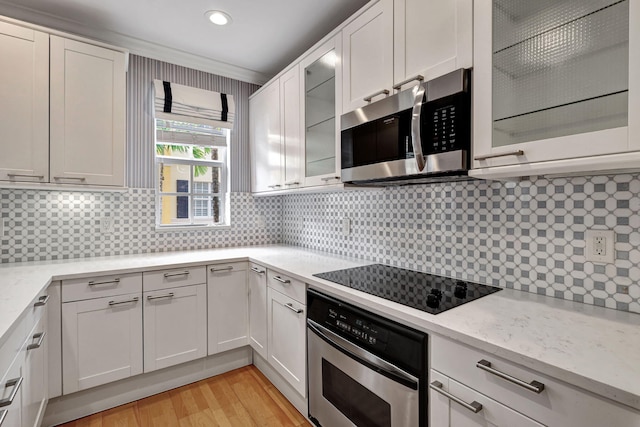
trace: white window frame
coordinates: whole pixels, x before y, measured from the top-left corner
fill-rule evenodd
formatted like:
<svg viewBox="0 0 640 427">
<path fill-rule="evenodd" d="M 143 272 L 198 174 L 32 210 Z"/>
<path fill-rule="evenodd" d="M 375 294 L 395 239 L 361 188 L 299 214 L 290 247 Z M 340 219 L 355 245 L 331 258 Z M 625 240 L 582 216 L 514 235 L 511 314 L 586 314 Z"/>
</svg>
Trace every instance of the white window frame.
<svg viewBox="0 0 640 427">
<path fill-rule="evenodd" d="M 191 138 L 187 135 L 180 137 L 180 141 L 159 139 L 157 134 L 166 134 L 156 130 L 155 134 L 154 153 L 154 167 L 156 202 L 156 231 L 169 231 L 179 229 L 204 228 L 229 228 L 231 223 L 229 203 L 230 193 L 229 183 L 230 129 L 219 129 L 225 133 L 226 145 L 206 144 L 209 140 L 214 141 L 222 136 L 217 132 L 213 135 L 193 135 L 193 143 L 184 143 Z M 193 159 L 171 156 L 157 155 L 156 144 L 208 146 L 223 148 L 224 158 L 216 160 Z M 164 192 L 160 190 L 160 173 L 159 169 L 161 164 L 168 165 L 182 165 L 190 168 L 188 192 Z M 162 196 L 188 197 L 189 203 L 189 209 L 188 218 L 183 222 L 178 222 L 170 224 L 162 224 Z M 194 191 L 194 166 L 216 167 L 220 169 L 220 183 L 218 192 L 203 193 Z M 218 197 L 220 204 L 219 208 L 220 218 L 219 223 L 202 223 L 203 219 L 213 219 L 212 205 L 208 205 L 210 216 L 206 217 L 195 216 L 195 199 L 204 197 L 211 200 Z M 205 182 L 211 191 L 213 191 L 211 183 Z"/>
</svg>

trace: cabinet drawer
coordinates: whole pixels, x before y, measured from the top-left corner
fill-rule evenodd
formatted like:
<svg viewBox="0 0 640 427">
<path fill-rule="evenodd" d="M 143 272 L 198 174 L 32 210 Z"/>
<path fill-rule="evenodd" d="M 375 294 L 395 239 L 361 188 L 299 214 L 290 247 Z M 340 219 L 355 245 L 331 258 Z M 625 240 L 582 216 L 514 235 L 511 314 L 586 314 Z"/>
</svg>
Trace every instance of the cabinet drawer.
<svg viewBox="0 0 640 427">
<path fill-rule="evenodd" d="M 48 294 L 48 289 L 45 289 L 32 301 L 26 311 L 25 323 L 27 331 L 30 331 L 43 315 L 47 311 L 46 308 L 49 303 L 50 298 Z"/>
<path fill-rule="evenodd" d="M 206 283 L 206 270 L 203 265 L 198 267 L 193 267 L 147 272 L 143 272 L 143 287 L 145 292 L 172 288 Z"/>
<path fill-rule="evenodd" d="M 614 402 L 514 363 L 438 336 L 431 335 L 431 368 L 436 370 L 469 387 L 513 409 L 546 425 L 580 426 L 585 425 L 630 425 L 632 419 L 637 423 L 640 413 Z M 494 373 L 488 372 L 476 366 L 483 360 L 489 363 L 491 368 L 508 376 L 536 386 L 535 381 L 543 385 L 544 389 L 539 393 L 527 389 L 520 385 L 511 382 Z"/>
<path fill-rule="evenodd" d="M 62 302 L 78 301 L 83 300 L 134 293 L 140 293 L 142 290 L 142 273 L 125 274 L 101 276 L 79 279 L 64 280 L 62 283 Z"/>
<path fill-rule="evenodd" d="M 9 369 L 12 363 L 20 351 L 29 331 L 26 327 L 26 320 L 23 315 L 16 323 L 15 329 L 11 332 L 0 348 L 0 378 L 3 378 Z"/>
<path fill-rule="evenodd" d="M 306 287 L 305 283 L 273 270 L 267 270 L 267 283 L 269 287 L 281 293 L 286 295 L 303 304 L 306 305 Z"/>
<path fill-rule="evenodd" d="M 230 263 L 223 263 L 207 265 L 207 269 L 208 273 L 213 275 L 214 277 L 223 276 L 232 272 L 240 271 L 244 271 L 248 270 L 248 262 L 232 262 Z"/>
</svg>

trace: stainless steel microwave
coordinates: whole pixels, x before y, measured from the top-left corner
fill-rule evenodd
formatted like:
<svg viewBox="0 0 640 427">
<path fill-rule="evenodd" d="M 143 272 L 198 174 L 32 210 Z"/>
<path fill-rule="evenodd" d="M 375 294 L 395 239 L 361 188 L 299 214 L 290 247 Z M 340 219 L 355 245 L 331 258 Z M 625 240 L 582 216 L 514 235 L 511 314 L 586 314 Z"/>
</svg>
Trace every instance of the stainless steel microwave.
<svg viewBox="0 0 640 427">
<path fill-rule="evenodd" d="M 375 185 L 401 184 L 468 179 L 467 173 L 470 165 L 471 133 L 471 101 L 470 84 L 471 72 L 467 69 L 461 69 L 418 85 L 341 116 L 341 178 L 344 183 Z"/>
</svg>

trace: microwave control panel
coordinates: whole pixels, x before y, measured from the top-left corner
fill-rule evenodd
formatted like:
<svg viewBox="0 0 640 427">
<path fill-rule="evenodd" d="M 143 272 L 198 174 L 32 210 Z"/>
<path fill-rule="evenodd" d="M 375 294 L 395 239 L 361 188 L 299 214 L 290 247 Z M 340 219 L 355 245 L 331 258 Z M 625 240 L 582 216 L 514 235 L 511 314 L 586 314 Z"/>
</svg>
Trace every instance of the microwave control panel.
<svg viewBox="0 0 640 427">
<path fill-rule="evenodd" d="M 422 112 L 421 129 L 423 152 L 425 154 L 433 154 L 461 150 L 469 150 L 470 146 L 470 106 L 468 94 L 463 92 L 438 100 L 424 103 Z"/>
</svg>

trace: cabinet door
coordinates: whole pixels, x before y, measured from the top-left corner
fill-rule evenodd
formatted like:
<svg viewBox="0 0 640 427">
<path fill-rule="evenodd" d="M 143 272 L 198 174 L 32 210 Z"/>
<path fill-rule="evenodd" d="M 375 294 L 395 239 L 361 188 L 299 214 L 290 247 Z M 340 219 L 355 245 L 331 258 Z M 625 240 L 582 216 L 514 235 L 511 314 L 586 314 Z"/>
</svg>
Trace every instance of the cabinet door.
<svg viewBox="0 0 640 427">
<path fill-rule="evenodd" d="M 27 341 L 25 349 L 24 368 L 24 379 L 22 393 L 22 421 L 24 427 L 38 427 L 44 414 L 46 408 L 48 385 L 47 377 L 48 367 L 47 354 L 48 350 L 47 321 L 47 316 L 43 315 L 34 328 Z"/>
<path fill-rule="evenodd" d="M 206 284 L 201 284 L 144 293 L 144 372 L 149 372 L 207 356 L 207 325 Z"/>
<path fill-rule="evenodd" d="M 475 403 L 482 406 L 479 411 L 475 412 L 459 403 L 431 388 L 429 392 L 430 416 L 430 425 L 446 427 L 543 427 L 543 425 L 463 385 L 436 371 L 431 370 L 430 380 L 431 386 L 438 385 L 437 389 L 450 394 L 467 404 Z"/>
<path fill-rule="evenodd" d="M 558 162 L 545 173 L 581 172 L 567 169 L 580 158 L 622 153 L 640 148 L 637 138 L 629 138 L 629 133 L 636 124 L 632 118 L 640 105 L 637 91 L 633 90 L 640 63 L 630 52 L 636 52 L 640 34 L 637 30 L 640 20 L 640 12 L 633 7 L 633 2 L 591 2 L 587 4 L 576 1 L 534 2 L 534 8 L 517 1 L 486 1 L 474 1 L 474 168 L 481 169 L 513 165 L 531 165 L 524 168 L 502 168 L 513 176 L 535 175 L 541 163 L 556 160 L 572 160 L 568 162 Z"/>
<path fill-rule="evenodd" d="M 284 172 L 283 184 L 285 189 L 289 189 L 301 187 L 302 183 L 301 168 L 301 130 L 300 89 L 300 75 L 299 66 L 297 65 L 279 78 L 280 89 L 281 111 L 282 145 L 283 153 L 283 174 Z"/>
<path fill-rule="evenodd" d="M 142 305 L 140 301 L 141 294 L 130 294 L 83 301 L 62 303 L 63 394 L 68 394 L 142 373 L 143 367 Z"/>
<path fill-rule="evenodd" d="M 126 82 L 125 57 L 123 53 L 51 35 L 51 86 L 50 90 L 51 120 L 51 182 L 66 184 L 80 184 L 114 186 L 124 186 L 125 120 L 125 98 Z"/>
<path fill-rule="evenodd" d="M 341 151 L 340 138 L 341 93 L 342 85 L 341 48 L 341 35 L 337 35 L 303 59 L 300 65 L 303 73 L 301 84 L 303 96 L 303 116 L 305 137 L 304 144 L 304 186 L 312 186 L 340 183 L 340 155 Z"/>
<path fill-rule="evenodd" d="M 22 427 L 28 425 L 22 423 L 22 384 L 24 384 L 22 357 L 18 356 L 14 361 L 4 377 L 0 379 L 0 400 L 9 399 L 16 386 L 19 387 L 12 402 L 6 406 L 0 407 L 0 420 L 3 416 L 3 411 L 7 411 L 4 415 L 4 420 L 0 427 Z M 16 384 L 15 380 L 22 379 L 22 383 Z"/>
<path fill-rule="evenodd" d="M 0 104 L 0 149 L 3 153 L 0 157 L 0 180 L 9 181 L 48 182 L 49 173 L 48 157 L 49 147 L 49 35 L 44 33 L 6 23 L 0 21 L 0 57 L 4 58 L 0 73 L 0 92 L 2 100 Z"/>
<path fill-rule="evenodd" d="M 273 368 L 288 381 L 299 394 L 306 396 L 306 323 L 305 306 L 294 300 L 268 287 L 268 360 Z"/>
<path fill-rule="evenodd" d="M 208 354 L 213 354 L 248 345 L 249 314 L 248 309 L 248 286 L 247 263 L 232 263 L 234 264 L 209 266 L 208 281 L 208 306 L 209 313 Z"/>
<path fill-rule="evenodd" d="M 266 269 L 256 264 L 251 264 L 251 270 L 249 274 L 249 342 L 252 348 L 266 360 L 268 356 L 267 351 L 267 292 Z"/>
<path fill-rule="evenodd" d="M 473 0 L 453 0 L 449 1 L 429 0 L 394 0 L 394 83 L 397 84 L 419 75 L 429 80 L 460 68 L 472 68 L 473 44 L 472 38 L 473 20 Z"/>
<path fill-rule="evenodd" d="M 393 4 L 392 0 L 381 0 L 349 24 L 343 28 L 342 34 L 343 48 L 343 114 L 368 104 L 364 99 L 376 94 L 372 100 L 380 99 L 384 95 L 380 92 L 384 90 L 391 94 L 393 82 Z"/>
<path fill-rule="evenodd" d="M 282 152 L 280 110 L 280 92 L 279 81 L 274 81 L 263 89 L 251 99 L 249 111 L 250 118 L 250 136 L 252 176 L 252 192 L 264 192 L 282 189 Z"/>
</svg>

